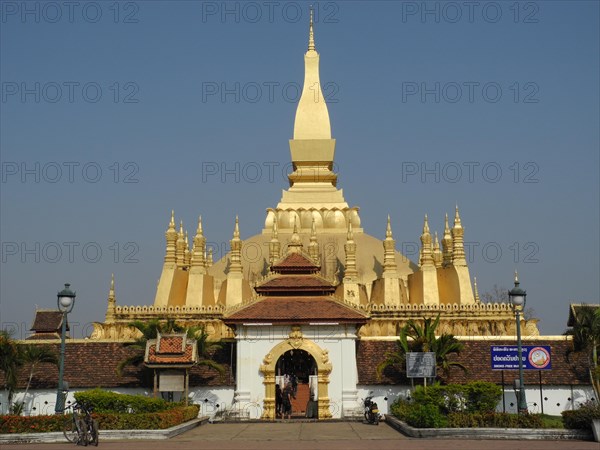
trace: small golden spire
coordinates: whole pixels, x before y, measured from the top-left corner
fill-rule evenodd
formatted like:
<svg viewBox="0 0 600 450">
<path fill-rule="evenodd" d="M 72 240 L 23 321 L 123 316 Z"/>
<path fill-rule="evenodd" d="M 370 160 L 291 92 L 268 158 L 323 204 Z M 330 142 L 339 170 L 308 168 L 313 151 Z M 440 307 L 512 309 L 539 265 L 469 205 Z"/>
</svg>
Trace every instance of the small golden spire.
<svg viewBox="0 0 600 450">
<path fill-rule="evenodd" d="M 474 278 L 474 298 L 476 302 L 480 302 L 480 300 L 478 291 L 477 280 L 475 276 Z"/>
<path fill-rule="evenodd" d="M 352 224 L 350 220 L 348 224 L 347 239 L 349 241 L 353 241 L 353 233 Z"/>
<path fill-rule="evenodd" d="M 309 34 L 309 38 L 308 51 L 315 51 L 314 31 L 313 26 L 313 8 L 311 4 L 310 9 L 310 13 Z"/>
<path fill-rule="evenodd" d="M 278 232 L 277 217 L 274 217 L 272 229 L 272 240 L 278 240 Z"/>
<path fill-rule="evenodd" d="M 202 221 L 201 216 L 202 215 L 199 215 L 198 220 L 198 226 L 196 232 L 197 235 L 203 235 Z"/>
<path fill-rule="evenodd" d="M 171 215 L 170 223 L 169 224 L 169 228 L 173 228 L 174 230 L 175 226 L 174 211 L 175 210 L 172 210 Z"/>
<path fill-rule="evenodd" d="M 111 276 L 111 281 L 110 288 L 111 294 L 114 298 L 114 290 L 115 286 L 114 279 L 114 273 L 112 273 Z"/>
<path fill-rule="evenodd" d="M 430 233 L 428 222 L 428 218 L 427 214 L 425 214 L 424 221 L 423 229 L 423 233 Z"/>
<path fill-rule="evenodd" d="M 391 238 L 393 237 L 392 234 L 391 222 L 389 214 L 388 213 L 387 221 L 386 234 L 386 238 Z"/>
<path fill-rule="evenodd" d="M 292 250 L 293 251 L 297 251 L 297 249 L 302 247 L 302 244 L 301 239 L 298 233 L 297 226 L 296 216 L 294 216 L 294 220 L 293 231 L 291 239 L 289 244 L 288 245 L 288 249 Z"/>
<path fill-rule="evenodd" d="M 460 218 L 458 205 L 456 205 L 455 214 L 454 225 L 455 229 L 457 227 L 461 227 L 461 220 Z"/>
<path fill-rule="evenodd" d="M 180 223 L 179 234 L 183 239 L 184 235 L 183 226 L 183 221 L 181 219 Z"/>
<path fill-rule="evenodd" d="M 239 239 L 240 235 L 239 228 L 239 220 L 237 215 L 236 214 L 235 223 L 233 237 L 235 239 Z"/>
</svg>

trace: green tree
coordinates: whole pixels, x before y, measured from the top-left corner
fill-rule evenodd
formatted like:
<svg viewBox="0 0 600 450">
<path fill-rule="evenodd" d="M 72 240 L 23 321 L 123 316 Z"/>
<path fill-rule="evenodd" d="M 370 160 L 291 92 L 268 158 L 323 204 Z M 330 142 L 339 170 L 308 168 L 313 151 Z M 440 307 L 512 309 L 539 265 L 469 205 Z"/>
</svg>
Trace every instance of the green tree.
<svg viewBox="0 0 600 450">
<path fill-rule="evenodd" d="M 214 369 L 223 377 L 226 371 L 224 366 L 214 361 L 213 356 L 214 351 L 222 348 L 222 343 L 208 340 L 209 336 L 203 324 L 198 326 L 190 327 L 187 331 L 188 338 L 196 340 L 197 346 L 197 351 L 198 359 L 195 365 L 208 367 Z"/>
<path fill-rule="evenodd" d="M 22 352 L 22 362 L 25 364 L 29 364 L 29 376 L 23 399 L 25 399 L 29 390 L 35 372 L 39 364 L 44 363 L 49 363 L 58 366 L 58 358 L 56 352 L 50 347 L 46 345 L 37 345 L 32 344 L 25 346 Z"/>
<path fill-rule="evenodd" d="M 574 325 L 563 334 L 573 336 L 573 352 L 578 352 L 586 354 L 588 361 L 590 380 L 596 393 L 597 398 L 600 397 L 600 367 L 598 363 L 598 353 L 600 349 L 600 306 L 584 304 L 573 308 L 574 314 Z"/>
<path fill-rule="evenodd" d="M 188 338 L 196 340 L 198 360 L 196 365 L 209 367 L 215 369 L 223 376 L 226 368 L 212 359 L 212 352 L 223 345 L 219 342 L 213 342 L 208 340 L 208 335 L 203 325 L 194 326 L 187 329 L 179 324 L 174 319 L 170 318 L 165 321 L 158 319 L 152 319 L 148 321 L 135 320 L 128 325 L 138 330 L 142 334 L 135 341 L 126 345 L 137 350 L 135 354 L 121 361 L 118 365 L 116 370 L 118 375 L 122 376 L 124 369 L 129 366 L 139 366 L 143 363 L 146 346 L 148 341 L 152 339 L 156 339 L 159 333 L 163 334 L 172 333 L 185 332 Z"/>
<path fill-rule="evenodd" d="M 392 366 L 397 367 L 404 372 L 406 361 L 406 354 L 409 352 L 435 352 L 437 369 L 442 372 L 444 376 L 448 376 L 452 368 L 459 368 L 465 371 L 467 370 L 462 364 L 451 360 L 450 356 L 459 353 L 463 350 L 464 345 L 457 340 L 453 335 L 444 333 L 437 337 L 435 333 L 440 321 L 440 314 L 435 319 L 427 318 L 423 318 L 423 325 L 411 319 L 400 329 L 399 338 L 397 342 L 397 349 L 386 353 L 384 361 L 377 366 L 377 375 L 379 379 L 386 368 Z"/>
<path fill-rule="evenodd" d="M 22 350 L 18 344 L 12 338 L 10 333 L 5 330 L 0 330 L 0 369 L 4 374 L 4 388 L 7 393 L 7 401 L 9 410 L 11 408 L 13 397 L 17 387 L 18 379 L 18 373 L 23 364 L 22 357 Z"/>
<path fill-rule="evenodd" d="M 136 329 L 142 334 L 132 342 L 125 344 L 128 347 L 135 349 L 136 351 L 133 355 L 119 362 L 116 369 L 117 376 L 122 376 L 125 368 L 129 366 L 140 366 L 143 362 L 147 342 L 152 339 L 156 339 L 159 332 L 161 332 L 161 320 L 157 318 L 146 321 L 136 320 L 129 323 L 128 326 Z"/>
</svg>

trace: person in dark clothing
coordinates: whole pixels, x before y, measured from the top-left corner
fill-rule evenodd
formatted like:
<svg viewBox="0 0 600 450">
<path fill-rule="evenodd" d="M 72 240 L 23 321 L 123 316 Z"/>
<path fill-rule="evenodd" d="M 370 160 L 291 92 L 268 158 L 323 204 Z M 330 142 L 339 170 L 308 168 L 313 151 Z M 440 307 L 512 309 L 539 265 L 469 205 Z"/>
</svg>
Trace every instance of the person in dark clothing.
<svg viewBox="0 0 600 450">
<path fill-rule="evenodd" d="M 296 397 L 298 385 L 298 381 L 296 376 L 297 375 L 293 374 L 291 376 L 290 382 L 291 381 L 292 394 L 294 398 Z"/>
<path fill-rule="evenodd" d="M 288 416 L 288 419 L 291 419 L 292 405 L 291 406 L 292 393 L 292 389 L 289 383 L 285 385 L 282 394 L 282 414 L 284 420 L 286 415 Z"/>
<path fill-rule="evenodd" d="M 283 394 L 279 384 L 276 384 L 275 398 L 276 408 L 276 417 L 280 417 L 282 414 L 282 410 Z"/>
</svg>

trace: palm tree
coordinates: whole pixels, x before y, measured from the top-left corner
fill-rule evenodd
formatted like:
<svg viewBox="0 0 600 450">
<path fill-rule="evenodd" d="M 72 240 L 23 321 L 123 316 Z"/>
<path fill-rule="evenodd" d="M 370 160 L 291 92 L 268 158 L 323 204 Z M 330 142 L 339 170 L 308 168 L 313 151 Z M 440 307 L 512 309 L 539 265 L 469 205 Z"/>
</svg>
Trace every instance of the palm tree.
<svg viewBox="0 0 600 450">
<path fill-rule="evenodd" d="M 58 358 L 56 352 L 50 347 L 46 345 L 26 345 L 22 353 L 22 363 L 30 365 L 28 381 L 23 398 L 25 400 L 37 367 L 41 363 L 49 363 L 58 366 Z"/>
<path fill-rule="evenodd" d="M 212 359 L 214 351 L 222 348 L 222 343 L 207 340 L 209 336 L 205 329 L 204 325 L 190 327 L 187 331 L 188 338 L 196 340 L 197 346 L 197 351 L 198 359 L 196 363 L 197 366 L 203 366 L 211 368 L 217 371 L 223 377 L 226 371 L 225 367 Z"/>
<path fill-rule="evenodd" d="M 583 304 L 572 309 L 574 314 L 574 319 L 572 327 L 565 332 L 565 335 L 571 335 L 573 338 L 573 351 L 587 354 L 590 380 L 598 398 L 600 395 L 600 367 L 598 363 L 598 353 L 600 349 L 600 306 Z"/>
<path fill-rule="evenodd" d="M 117 376 L 122 376 L 124 368 L 128 366 L 138 366 L 142 364 L 144 360 L 144 354 L 148 340 L 157 338 L 158 334 L 161 330 L 161 326 L 160 319 L 157 318 L 146 321 L 136 320 L 128 324 L 131 327 L 136 329 L 141 333 L 140 337 L 136 338 L 134 342 L 124 344 L 138 351 L 131 356 L 119 362 L 116 369 Z"/>
<path fill-rule="evenodd" d="M 17 387 L 18 379 L 18 372 L 23 363 L 22 360 L 22 350 L 12 338 L 9 332 L 5 330 L 0 330 L 0 370 L 4 373 L 5 383 L 4 387 L 7 392 L 8 408 L 9 412 L 14 394 Z"/>
<path fill-rule="evenodd" d="M 382 374 L 387 367 L 394 366 L 404 370 L 406 361 L 406 354 L 409 352 L 434 352 L 436 356 L 436 365 L 438 370 L 439 368 L 446 377 L 452 368 L 456 367 L 466 371 L 466 369 L 462 364 L 450 360 L 449 356 L 453 354 L 458 354 L 465 347 L 453 335 L 445 333 L 436 338 L 435 332 L 440 322 L 440 314 L 434 320 L 427 318 L 423 318 L 423 325 L 412 320 L 409 320 L 404 327 L 400 329 L 399 338 L 396 351 L 386 352 L 384 361 L 377 366 L 377 375 L 380 379 Z"/>
</svg>

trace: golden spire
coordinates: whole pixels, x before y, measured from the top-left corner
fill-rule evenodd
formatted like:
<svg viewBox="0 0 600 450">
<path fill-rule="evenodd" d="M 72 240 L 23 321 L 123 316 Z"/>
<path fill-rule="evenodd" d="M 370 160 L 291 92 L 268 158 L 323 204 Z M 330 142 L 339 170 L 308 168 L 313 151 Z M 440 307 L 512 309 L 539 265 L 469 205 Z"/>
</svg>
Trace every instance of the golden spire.
<svg viewBox="0 0 600 450">
<path fill-rule="evenodd" d="M 236 216 L 235 221 L 235 225 L 234 230 L 233 237 L 239 239 L 240 235 L 239 230 L 239 219 L 237 215 Z"/>
<path fill-rule="evenodd" d="M 208 268 L 212 266 L 213 264 L 213 248 L 209 246 L 208 251 L 206 257 L 206 267 Z"/>
<path fill-rule="evenodd" d="M 462 227 L 460 218 L 458 205 L 456 205 L 455 210 L 454 228 L 458 227 Z"/>
<path fill-rule="evenodd" d="M 111 280 L 108 298 L 108 302 L 107 309 L 105 317 L 105 322 L 113 322 L 115 317 L 115 308 L 116 304 L 115 291 L 114 278 L 114 274 L 111 274 Z"/>
<path fill-rule="evenodd" d="M 277 219 L 278 218 L 274 217 L 272 231 L 272 238 L 269 244 L 269 251 L 270 255 L 269 256 L 270 264 L 273 265 L 280 257 L 280 251 L 281 245 L 278 238 L 278 232 Z"/>
<path fill-rule="evenodd" d="M 179 231 L 177 235 L 176 248 L 176 262 L 178 267 L 183 267 L 185 264 L 185 235 L 183 229 L 183 222 L 181 219 Z"/>
<path fill-rule="evenodd" d="M 435 233 L 433 249 L 433 255 L 434 263 L 436 268 L 442 267 L 442 263 L 443 257 L 440 247 L 437 231 Z"/>
<path fill-rule="evenodd" d="M 241 255 L 242 243 L 240 238 L 239 225 L 239 220 L 237 214 L 236 216 L 233 237 L 230 241 L 231 252 L 230 261 L 229 273 L 242 273 Z"/>
<path fill-rule="evenodd" d="M 345 267 L 344 278 L 350 280 L 354 280 L 358 277 L 358 273 L 356 265 L 356 245 L 353 239 L 352 223 L 349 221 L 348 223 L 347 240 L 344 246 L 346 258 L 345 259 Z"/>
<path fill-rule="evenodd" d="M 191 261 L 191 255 L 189 245 L 188 231 L 186 229 L 185 234 L 185 241 L 184 258 L 184 262 L 186 266 L 189 266 Z"/>
<path fill-rule="evenodd" d="M 383 241 L 384 251 L 384 255 L 383 274 L 390 276 L 395 276 L 397 269 L 395 257 L 395 240 L 393 239 L 390 216 L 388 215 L 387 221 L 386 232 L 386 237 Z"/>
<path fill-rule="evenodd" d="M 309 38 L 308 51 L 315 51 L 314 31 L 313 28 L 313 8 L 311 4 L 310 9 L 310 13 L 309 34 Z"/>
<path fill-rule="evenodd" d="M 451 231 L 452 237 L 453 246 L 452 255 L 452 264 L 458 266 L 465 266 L 467 265 L 465 256 L 463 238 L 464 240 L 464 230 L 462 226 L 461 221 L 459 214 L 458 205 L 456 207 L 454 226 Z"/>
<path fill-rule="evenodd" d="M 315 49 L 314 40 L 314 26 L 311 13 L 311 20 L 309 26 L 309 43 L 308 50 L 305 54 L 305 75 L 302 93 L 298 105 L 295 118 L 293 140 L 315 139 L 320 139 L 331 140 L 331 129 L 328 111 L 321 87 L 319 72 L 319 55 Z M 333 156 L 333 152 L 329 150 L 323 150 L 322 154 L 317 161 L 332 161 Z"/>
<path fill-rule="evenodd" d="M 420 238 L 422 246 L 421 247 L 421 251 L 420 266 L 425 267 L 434 266 L 434 261 L 432 251 L 432 246 L 431 235 L 429 229 L 428 222 L 428 218 L 425 214 L 422 236 Z"/>
<path fill-rule="evenodd" d="M 480 302 L 480 300 L 478 291 L 477 280 L 475 276 L 474 278 L 474 298 L 475 302 Z"/>
<path fill-rule="evenodd" d="M 311 230 L 310 240 L 309 244 L 308 249 L 309 254 L 314 261 L 318 263 L 319 259 L 319 251 L 316 230 L 316 224 L 314 216 L 312 219 Z"/>
<path fill-rule="evenodd" d="M 453 246 L 451 232 L 448 221 L 448 215 L 446 212 L 445 217 L 445 224 L 444 233 L 442 241 L 443 258 L 442 262 L 442 266 L 446 267 L 452 264 L 452 256 Z"/>
<path fill-rule="evenodd" d="M 302 242 L 300 237 L 298 233 L 297 227 L 296 216 L 294 216 L 294 223 L 292 236 L 290 241 L 288 245 L 288 251 L 291 252 L 298 252 L 301 250 L 302 246 Z"/>
<path fill-rule="evenodd" d="M 174 209 L 171 213 L 171 218 L 169 223 L 168 228 L 165 233 L 166 242 L 166 246 L 165 263 L 176 263 L 176 250 L 177 232 L 175 228 Z"/>
<path fill-rule="evenodd" d="M 195 236 L 193 240 L 192 254 L 190 264 L 192 266 L 198 266 L 204 268 L 205 266 L 205 248 L 206 240 L 203 235 L 202 220 L 200 215 L 198 221 L 198 225 Z M 206 273 L 203 270 L 202 273 Z"/>
</svg>

